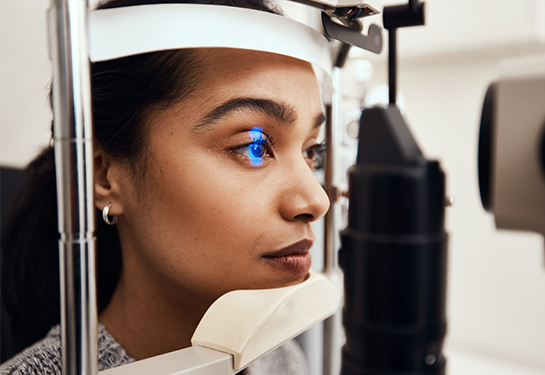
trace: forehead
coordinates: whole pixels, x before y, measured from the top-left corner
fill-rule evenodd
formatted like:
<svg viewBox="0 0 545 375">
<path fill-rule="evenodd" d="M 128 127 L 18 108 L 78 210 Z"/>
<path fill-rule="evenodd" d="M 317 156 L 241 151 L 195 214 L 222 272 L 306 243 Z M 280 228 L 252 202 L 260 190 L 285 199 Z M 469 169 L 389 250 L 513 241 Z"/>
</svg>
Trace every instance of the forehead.
<svg viewBox="0 0 545 375">
<path fill-rule="evenodd" d="M 175 122 L 189 129 L 206 120 L 207 116 L 218 108 L 222 108 L 228 103 L 243 101 L 248 102 L 272 102 L 284 108 L 289 108 L 294 116 L 305 123 L 314 124 L 316 118 L 322 114 L 322 103 L 320 99 L 320 92 L 314 71 L 310 63 L 290 57 L 264 52 L 234 49 L 214 49 L 196 49 L 197 57 L 200 62 L 197 77 L 197 85 L 189 96 L 166 111 L 158 111 L 152 119 L 157 120 L 166 116 L 176 118 Z M 158 126 L 172 124 L 173 121 L 152 121 L 152 125 Z M 234 114 L 240 110 L 251 111 L 256 106 L 244 106 L 229 113 Z M 265 112 L 256 110 L 256 114 Z"/>
<path fill-rule="evenodd" d="M 218 49 L 204 49 L 196 52 L 202 56 L 199 78 L 199 84 L 196 91 L 204 91 L 209 99 L 219 96 L 233 97 L 240 95 L 265 97 L 274 96 L 284 96 L 284 100 L 311 101 L 320 105 L 320 92 L 314 71 L 310 63 L 290 57 L 271 53 L 247 50 L 216 48 Z"/>
<path fill-rule="evenodd" d="M 217 68 L 221 66 L 229 67 L 240 66 L 248 67 L 254 65 L 271 64 L 289 66 L 293 68 L 299 67 L 299 68 L 312 70 L 311 64 L 305 61 L 297 59 L 292 57 L 279 54 L 253 50 L 230 48 L 203 48 L 194 50 L 203 58 L 202 62 L 206 66 Z"/>
</svg>

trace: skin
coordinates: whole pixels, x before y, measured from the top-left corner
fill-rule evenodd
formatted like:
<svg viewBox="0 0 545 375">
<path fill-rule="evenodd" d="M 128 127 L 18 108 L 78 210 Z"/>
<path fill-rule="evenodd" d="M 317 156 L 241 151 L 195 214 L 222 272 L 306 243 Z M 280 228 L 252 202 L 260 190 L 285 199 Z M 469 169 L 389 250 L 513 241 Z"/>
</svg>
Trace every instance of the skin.
<svg viewBox="0 0 545 375">
<path fill-rule="evenodd" d="M 307 274 L 281 269 L 264 257 L 302 240 L 315 240 L 310 224 L 324 215 L 329 207 L 328 197 L 313 175 L 312 150 L 318 143 L 322 111 L 316 79 L 310 64 L 292 58 L 260 52 L 223 49 L 203 50 L 202 81 L 189 98 L 169 108 L 152 113 L 149 122 L 149 157 L 144 177 L 136 181 L 127 164 L 98 151 L 95 155 L 95 200 L 99 210 L 111 202 L 110 214 L 118 217 L 117 226 L 121 242 L 123 261 L 121 277 L 110 303 L 98 318 L 132 358 L 140 359 L 190 346 L 190 338 L 203 314 L 215 299 L 230 290 L 280 287 L 302 282 Z M 253 141 L 250 129 L 261 127 L 264 134 L 275 141 L 273 146 L 266 144 L 261 166 L 252 165 L 246 145 Z M 253 104 L 257 100 L 261 103 L 273 101 L 285 110 L 282 117 Z M 228 102 L 239 104 L 228 110 L 221 106 Z"/>
</svg>

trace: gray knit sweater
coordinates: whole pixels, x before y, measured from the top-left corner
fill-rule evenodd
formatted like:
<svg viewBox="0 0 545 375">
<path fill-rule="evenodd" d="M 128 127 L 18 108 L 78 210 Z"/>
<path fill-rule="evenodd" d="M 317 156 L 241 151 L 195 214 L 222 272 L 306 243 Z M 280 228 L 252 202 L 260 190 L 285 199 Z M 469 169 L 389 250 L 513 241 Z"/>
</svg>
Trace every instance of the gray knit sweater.
<svg viewBox="0 0 545 375">
<path fill-rule="evenodd" d="M 50 330 L 46 337 L 28 348 L 16 356 L 0 365 L 0 374 L 5 375 L 61 375 L 61 360 L 60 327 L 56 326 Z M 307 365 L 302 351 L 295 341 L 290 341 L 252 364 L 244 371 L 244 375 L 308 375 Z M 126 364 L 134 361 L 106 330 L 100 323 L 98 329 L 98 367 L 100 371 Z"/>
</svg>

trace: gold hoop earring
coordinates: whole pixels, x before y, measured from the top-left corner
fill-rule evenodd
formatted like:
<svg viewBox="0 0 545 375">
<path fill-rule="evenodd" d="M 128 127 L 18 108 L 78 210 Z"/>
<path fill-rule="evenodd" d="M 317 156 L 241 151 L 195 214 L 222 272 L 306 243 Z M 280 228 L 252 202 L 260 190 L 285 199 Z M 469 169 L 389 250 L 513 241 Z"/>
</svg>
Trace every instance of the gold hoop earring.
<svg viewBox="0 0 545 375">
<path fill-rule="evenodd" d="M 111 221 L 110 219 L 108 215 L 109 215 L 109 211 L 112 205 L 112 203 L 110 203 L 106 206 L 105 206 L 102 212 L 102 216 L 105 223 L 109 225 L 115 225 L 117 221 L 117 216 L 111 216 Z"/>
</svg>

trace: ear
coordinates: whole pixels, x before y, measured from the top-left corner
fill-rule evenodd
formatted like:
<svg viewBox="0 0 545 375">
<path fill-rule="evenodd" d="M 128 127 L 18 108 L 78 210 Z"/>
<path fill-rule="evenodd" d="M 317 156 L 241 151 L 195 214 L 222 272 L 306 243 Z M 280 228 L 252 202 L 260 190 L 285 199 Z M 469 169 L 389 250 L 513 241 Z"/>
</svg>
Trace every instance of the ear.
<svg viewBox="0 0 545 375">
<path fill-rule="evenodd" d="M 123 214 L 123 203 L 121 199 L 120 188 L 122 184 L 120 180 L 121 173 L 120 172 L 120 163 L 107 154 L 100 150 L 94 151 L 94 189 L 95 205 L 101 212 L 104 208 L 104 207 L 111 203 L 109 215 L 116 216 Z"/>
</svg>

